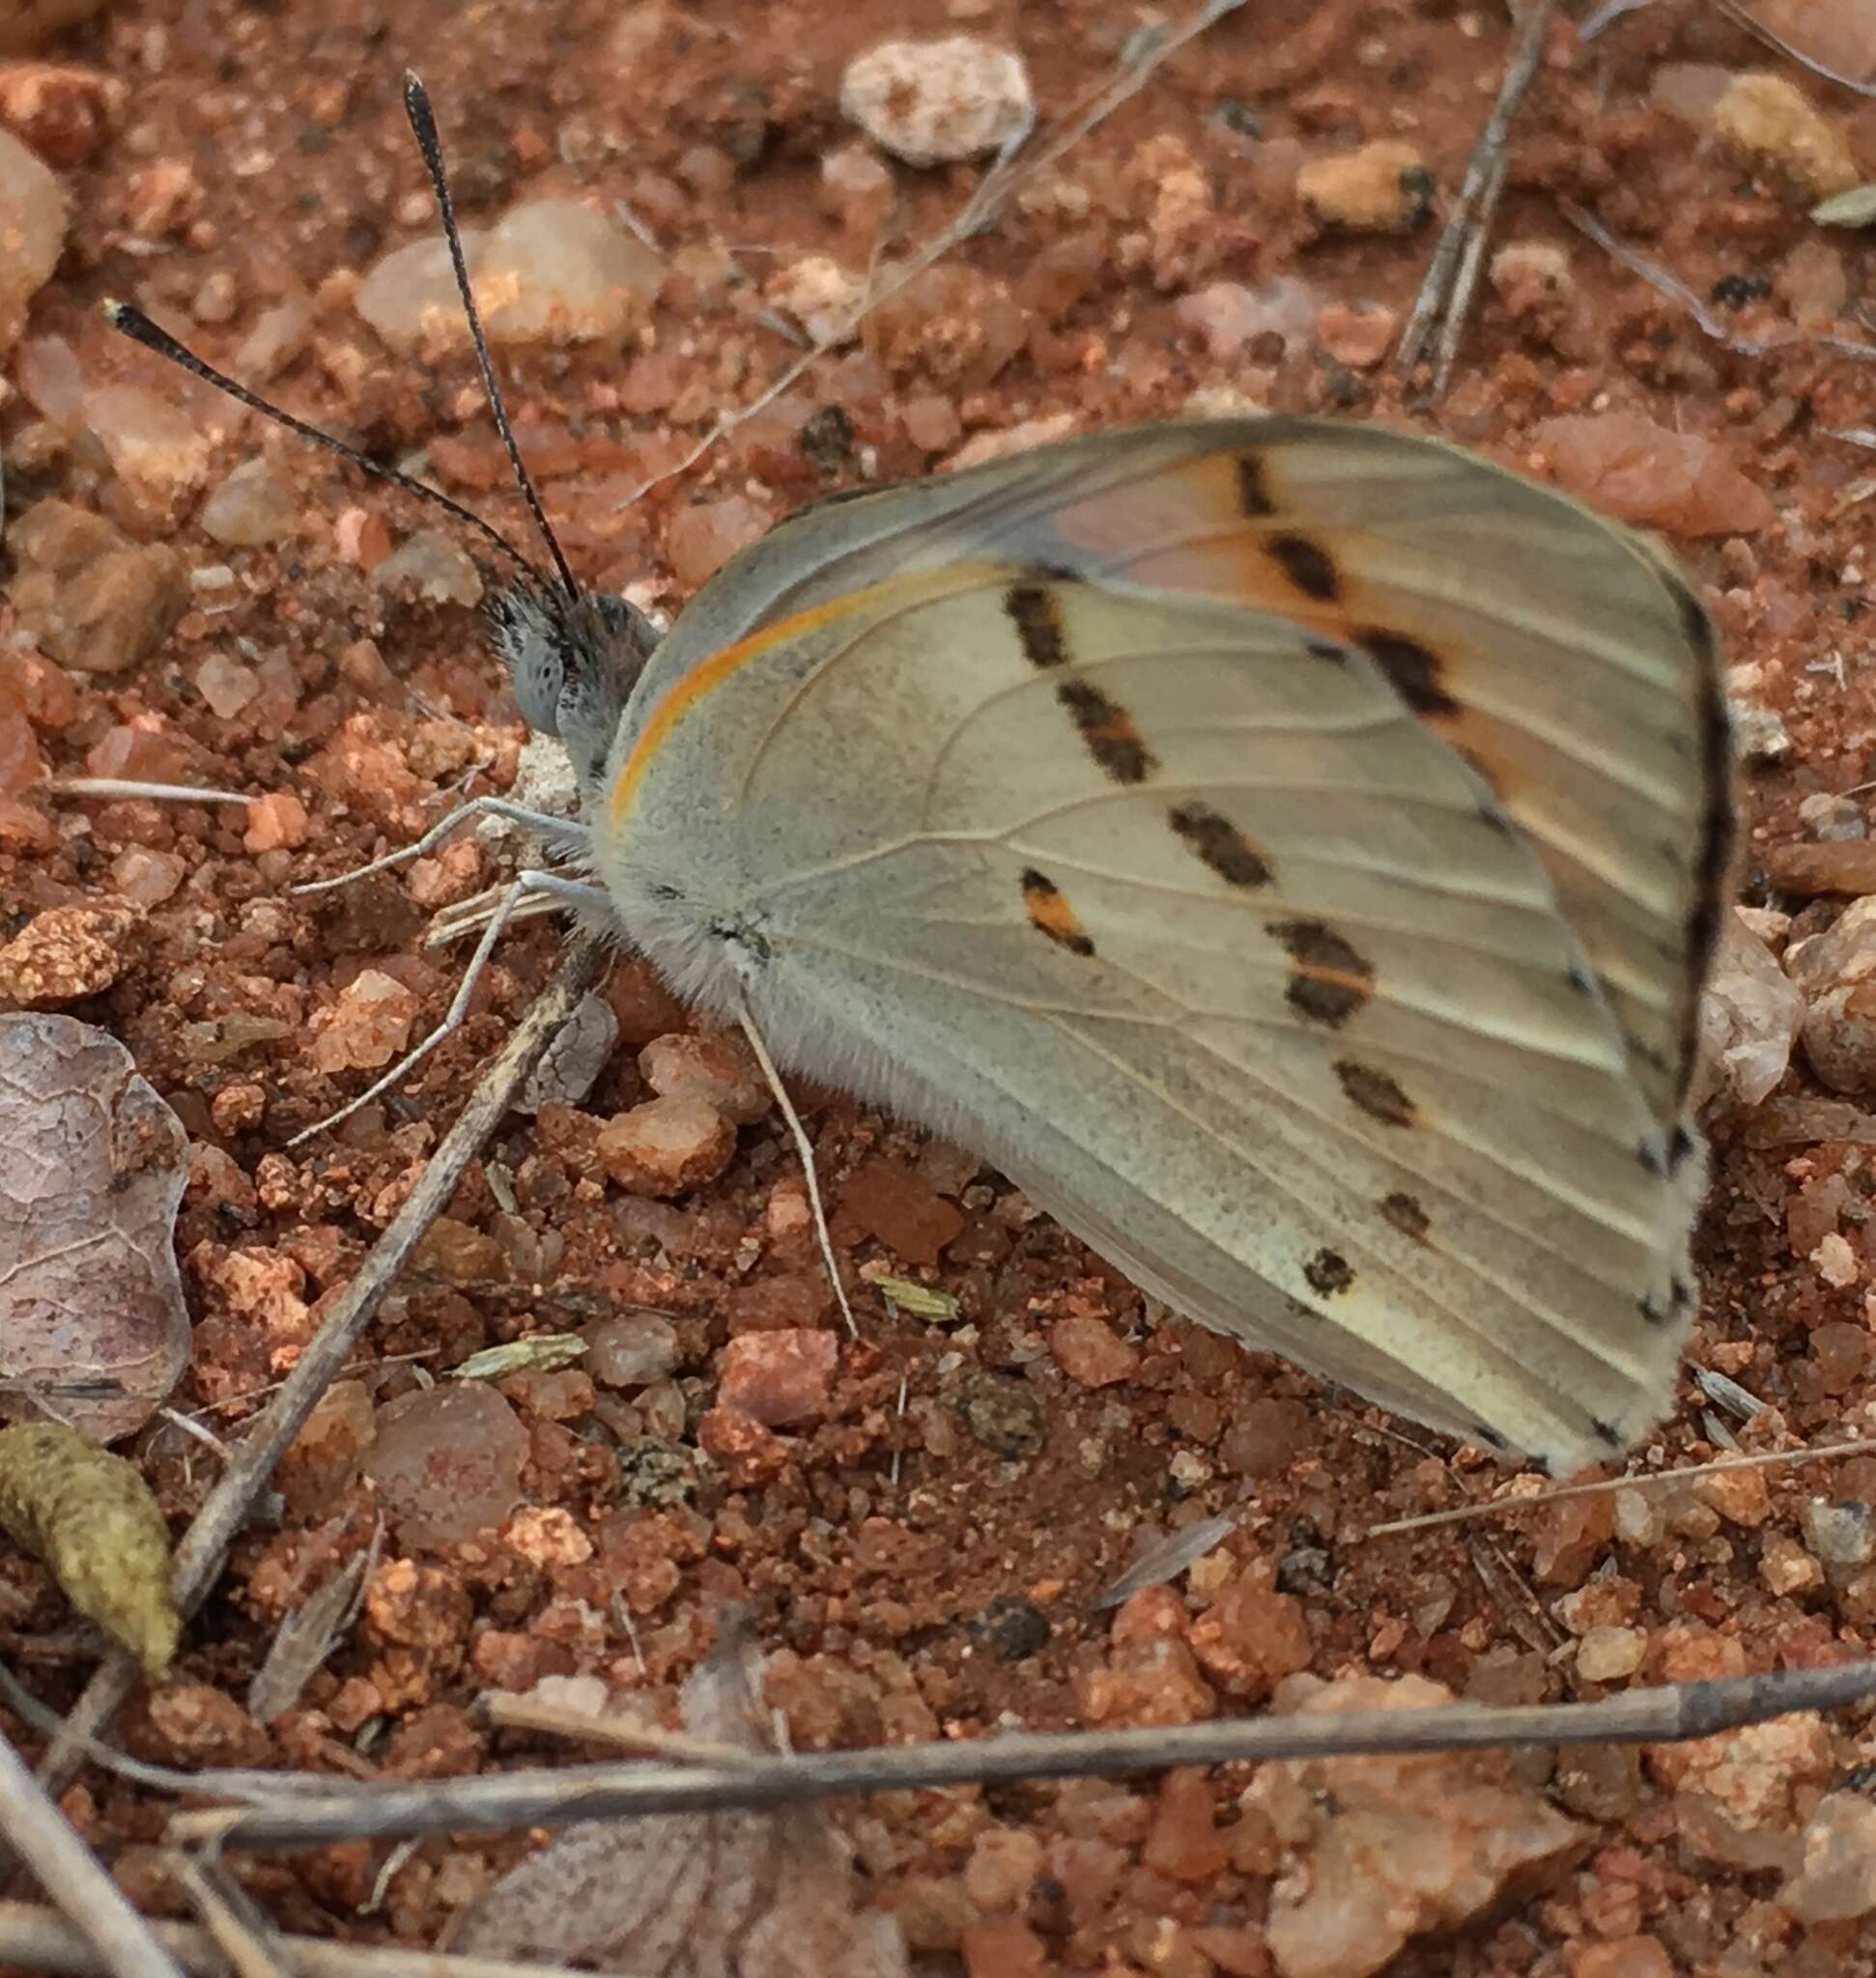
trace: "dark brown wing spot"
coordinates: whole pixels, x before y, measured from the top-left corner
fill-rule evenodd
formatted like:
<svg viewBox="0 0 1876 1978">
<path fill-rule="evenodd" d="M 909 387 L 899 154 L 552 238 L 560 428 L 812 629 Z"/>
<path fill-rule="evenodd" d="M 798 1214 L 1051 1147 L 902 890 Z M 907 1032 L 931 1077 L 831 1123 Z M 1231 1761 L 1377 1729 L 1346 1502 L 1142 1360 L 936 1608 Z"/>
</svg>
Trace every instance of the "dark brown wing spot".
<svg viewBox="0 0 1876 1978">
<path fill-rule="evenodd" d="M 1661 1147 L 1650 1138 L 1638 1144 L 1636 1150 L 1636 1157 L 1638 1164 L 1646 1173 L 1655 1178 L 1663 1178 L 1666 1173 L 1666 1165 Z"/>
<path fill-rule="evenodd" d="M 1067 679 L 1057 686 L 1057 698 L 1069 716 L 1098 766 L 1114 781 L 1126 784 L 1140 783 L 1157 767 L 1156 760 L 1145 745 L 1126 711 L 1096 687 L 1082 679 Z"/>
<path fill-rule="evenodd" d="M 1311 637 L 1304 640 L 1305 651 L 1313 658 L 1340 664 L 1346 664 L 1350 657 L 1349 648 L 1333 640 L 1320 637 Z"/>
<path fill-rule="evenodd" d="M 1663 1307 L 1651 1291 L 1643 1295 L 1637 1302 L 1638 1309 L 1645 1322 L 1653 1328 L 1666 1324 L 1672 1315 L 1672 1311 Z"/>
<path fill-rule="evenodd" d="M 1260 455 L 1247 452 L 1238 456 L 1236 462 L 1239 503 L 1243 516 L 1248 519 L 1265 519 L 1277 513 L 1276 505 L 1267 490 L 1265 463 Z"/>
<path fill-rule="evenodd" d="M 1311 1288 L 1323 1296 L 1332 1296 L 1347 1292 L 1354 1283 L 1354 1270 L 1341 1255 L 1324 1247 L 1315 1253 L 1304 1267 L 1304 1276 Z"/>
<path fill-rule="evenodd" d="M 1590 972 L 1580 964 L 1571 963 L 1566 972 L 1566 980 L 1573 991 L 1586 1001 L 1594 1001 L 1597 994 L 1597 983 Z"/>
<path fill-rule="evenodd" d="M 1194 800 L 1173 806 L 1168 815 L 1174 832 L 1206 866 L 1231 886 L 1253 890 L 1268 885 L 1274 877 L 1270 865 L 1228 819 L 1205 803 Z"/>
<path fill-rule="evenodd" d="M 1026 868 L 1021 875 L 1020 883 L 1030 922 L 1057 945 L 1077 955 L 1092 956 L 1094 952 L 1094 944 L 1080 924 L 1066 899 L 1053 883 L 1035 868 Z"/>
<path fill-rule="evenodd" d="M 1596 1438 L 1612 1451 L 1619 1451 L 1627 1448 L 1627 1440 L 1614 1426 L 1600 1418 L 1591 1418 L 1589 1426 Z"/>
<path fill-rule="evenodd" d="M 1408 1126 L 1415 1123 L 1417 1116 L 1413 1104 L 1397 1082 L 1390 1075 L 1346 1059 L 1337 1062 L 1334 1069 L 1346 1094 L 1359 1109 L 1380 1123 L 1397 1126 Z"/>
<path fill-rule="evenodd" d="M 1431 1220 L 1422 1203 L 1410 1194 L 1397 1191 L 1384 1198 L 1380 1204 L 1383 1216 L 1398 1229 L 1412 1241 L 1425 1242 L 1431 1227 Z"/>
<path fill-rule="evenodd" d="M 1004 607 L 1018 635 L 1025 657 L 1039 669 L 1062 665 L 1068 656 L 1065 628 L 1059 600 L 1047 586 L 1037 584 L 1012 584 L 1004 594 Z"/>
<path fill-rule="evenodd" d="M 1318 603 L 1334 603 L 1340 596 L 1340 579 L 1332 558 L 1320 545 L 1303 535 L 1286 533 L 1269 536 L 1263 547 L 1292 584 L 1306 597 Z"/>
<path fill-rule="evenodd" d="M 1670 1176 L 1676 1173 L 1680 1168 L 1694 1150 L 1696 1143 L 1684 1125 L 1677 1123 L 1670 1132 L 1667 1153 L 1667 1171 Z"/>
<path fill-rule="evenodd" d="M 1344 1023 L 1371 998 L 1374 986 L 1374 970 L 1346 940 L 1321 921 L 1293 920 L 1268 924 L 1266 931 L 1281 943 L 1297 966 L 1285 993 L 1288 1001 L 1304 1015 L 1334 1029 Z"/>
<path fill-rule="evenodd" d="M 1482 1447 L 1501 1451 L 1509 1448 L 1508 1440 L 1504 1435 L 1483 1424 L 1474 1424 L 1468 1431 L 1469 1437 Z"/>
<path fill-rule="evenodd" d="M 1373 659 L 1410 711 L 1424 718 L 1447 717 L 1459 713 L 1459 704 L 1443 685 L 1444 665 L 1438 655 L 1416 639 L 1379 628 L 1370 628 L 1355 635 L 1355 643 Z"/>
</svg>

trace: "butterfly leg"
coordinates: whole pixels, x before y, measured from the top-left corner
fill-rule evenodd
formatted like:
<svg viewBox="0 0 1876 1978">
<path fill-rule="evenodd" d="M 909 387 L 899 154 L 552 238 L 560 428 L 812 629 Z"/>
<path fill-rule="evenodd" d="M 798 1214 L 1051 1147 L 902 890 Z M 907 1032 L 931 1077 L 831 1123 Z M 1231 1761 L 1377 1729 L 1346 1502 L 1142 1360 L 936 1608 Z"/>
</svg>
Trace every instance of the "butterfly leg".
<svg viewBox="0 0 1876 1978">
<path fill-rule="evenodd" d="M 335 1112 L 287 1141 L 291 1148 L 345 1120 L 401 1080 L 461 1026 L 467 1016 L 474 986 L 506 924 L 526 897 L 547 894 L 565 904 L 610 912 L 609 897 L 601 888 L 535 869 L 523 869 L 507 887 L 473 953 L 455 995 L 441 1022 L 411 1051 L 365 1090 Z"/>
<path fill-rule="evenodd" d="M 334 890 L 383 870 L 391 869 L 425 854 L 476 817 L 497 817 L 525 827 L 556 843 L 584 847 L 588 837 L 587 828 L 578 821 L 535 810 L 501 798 L 486 797 L 469 801 L 440 821 L 416 840 L 335 877 L 301 884 L 291 889 L 295 895 L 311 895 Z"/>
<path fill-rule="evenodd" d="M 814 1150 L 744 999 L 738 993 L 737 1017 L 758 1064 L 782 1116 L 801 1161 L 811 1212 L 825 1269 L 850 1334 L 855 1340 L 861 1336 L 839 1275 L 819 1185 Z"/>
</svg>

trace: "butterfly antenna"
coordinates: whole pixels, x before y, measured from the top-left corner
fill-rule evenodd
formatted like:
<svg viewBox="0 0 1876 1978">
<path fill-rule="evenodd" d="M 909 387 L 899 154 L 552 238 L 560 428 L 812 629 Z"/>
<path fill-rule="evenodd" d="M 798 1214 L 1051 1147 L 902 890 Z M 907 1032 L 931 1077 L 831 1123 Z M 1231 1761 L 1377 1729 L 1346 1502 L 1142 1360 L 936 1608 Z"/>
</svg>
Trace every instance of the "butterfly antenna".
<svg viewBox="0 0 1876 1978">
<path fill-rule="evenodd" d="M 333 454 L 371 476 L 400 488 L 475 529 L 526 576 L 540 583 L 540 572 L 487 520 L 441 492 L 398 470 L 374 460 L 330 434 L 300 419 L 251 391 L 207 362 L 161 328 L 134 305 L 115 300 L 104 303 L 105 320 L 119 332 L 307 441 Z"/>
<path fill-rule="evenodd" d="M 518 487 L 549 552 L 568 600 L 580 596 L 579 584 L 552 528 L 534 486 L 525 466 L 506 413 L 474 297 L 447 184 L 439 136 L 427 91 L 415 73 L 407 71 L 404 82 L 404 105 L 434 192 L 485 394 Z"/>
</svg>

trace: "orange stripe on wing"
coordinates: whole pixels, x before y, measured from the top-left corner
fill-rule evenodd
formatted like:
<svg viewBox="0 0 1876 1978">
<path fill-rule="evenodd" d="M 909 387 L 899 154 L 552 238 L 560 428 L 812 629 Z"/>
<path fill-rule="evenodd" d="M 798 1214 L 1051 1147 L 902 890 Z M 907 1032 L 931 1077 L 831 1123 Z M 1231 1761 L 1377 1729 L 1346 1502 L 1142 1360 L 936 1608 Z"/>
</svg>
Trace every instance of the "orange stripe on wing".
<svg viewBox="0 0 1876 1978">
<path fill-rule="evenodd" d="M 874 586 L 835 599 L 781 620 L 699 661 L 675 682 L 652 712 L 614 780 L 609 796 L 609 815 L 615 828 L 622 825 L 649 765 L 677 723 L 704 698 L 760 654 L 791 638 L 809 634 L 860 608 L 879 586 Z"/>
<path fill-rule="evenodd" d="M 621 828 L 651 763 L 679 722 L 712 692 L 762 653 L 866 609 L 887 592 L 897 593 L 907 602 L 981 583 L 988 577 L 1002 583 L 1009 574 L 1001 566 L 959 562 L 910 577 L 892 578 L 842 595 L 782 619 L 696 663 L 671 687 L 652 711 L 613 781 L 608 799 L 609 819 L 614 828 Z"/>
</svg>

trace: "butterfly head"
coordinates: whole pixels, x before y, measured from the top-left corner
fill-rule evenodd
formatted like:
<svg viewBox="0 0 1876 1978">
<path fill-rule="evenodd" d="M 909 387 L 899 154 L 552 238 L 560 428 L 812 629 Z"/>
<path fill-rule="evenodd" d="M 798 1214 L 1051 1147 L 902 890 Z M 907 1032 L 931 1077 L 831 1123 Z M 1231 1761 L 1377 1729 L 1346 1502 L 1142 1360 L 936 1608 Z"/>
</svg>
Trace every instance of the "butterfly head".
<svg viewBox="0 0 1876 1978">
<path fill-rule="evenodd" d="M 585 793 L 596 789 L 626 702 L 661 635 L 649 617 L 622 597 L 609 593 L 566 589 L 557 583 L 524 579 L 491 592 L 488 609 L 492 644 L 511 680 L 519 711 L 532 731 L 560 741 Z"/>
</svg>

